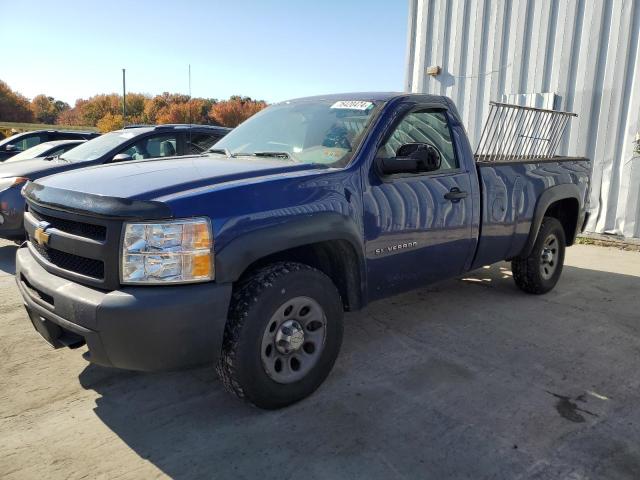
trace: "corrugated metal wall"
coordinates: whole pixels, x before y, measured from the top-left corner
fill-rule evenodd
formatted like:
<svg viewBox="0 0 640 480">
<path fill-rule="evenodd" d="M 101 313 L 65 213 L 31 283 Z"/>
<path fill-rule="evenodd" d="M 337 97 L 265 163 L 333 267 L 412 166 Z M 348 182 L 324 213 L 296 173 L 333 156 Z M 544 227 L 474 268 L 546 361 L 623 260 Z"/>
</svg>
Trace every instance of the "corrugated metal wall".
<svg viewBox="0 0 640 480">
<path fill-rule="evenodd" d="M 410 0 L 406 87 L 408 91 L 447 95 L 458 104 L 474 148 L 479 140 L 482 124 L 488 114 L 488 100 L 505 100 L 516 94 L 556 93 L 555 109 L 577 112 L 579 117 L 571 121 L 559 153 L 588 156 L 593 159 L 590 231 L 617 233 L 630 237 L 640 237 L 640 155 L 634 156 L 634 141 L 640 129 L 640 0 Z M 439 75 L 427 76 L 426 67 L 438 65 L 443 69 Z"/>
</svg>

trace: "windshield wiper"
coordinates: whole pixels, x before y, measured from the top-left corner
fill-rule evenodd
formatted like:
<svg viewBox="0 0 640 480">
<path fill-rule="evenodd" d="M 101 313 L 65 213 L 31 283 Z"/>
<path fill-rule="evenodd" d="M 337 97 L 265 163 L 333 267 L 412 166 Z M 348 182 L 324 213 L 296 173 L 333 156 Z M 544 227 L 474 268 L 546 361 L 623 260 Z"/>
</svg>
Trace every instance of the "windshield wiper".
<svg viewBox="0 0 640 480">
<path fill-rule="evenodd" d="M 229 158 L 233 158 L 233 155 L 228 148 L 214 148 L 213 149 L 209 149 L 206 153 L 213 153 L 222 154 L 228 157 Z"/>
<path fill-rule="evenodd" d="M 226 155 L 229 158 L 234 158 L 246 156 L 264 157 L 268 157 L 290 159 L 295 160 L 295 158 L 289 153 L 285 151 L 260 151 L 251 153 L 247 152 L 243 152 L 231 153 L 230 149 L 224 148 L 214 148 L 207 151 L 206 153 L 214 153 Z"/>
<path fill-rule="evenodd" d="M 251 155 L 261 157 L 270 157 L 283 158 L 290 159 L 293 157 L 288 152 L 284 151 L 258 151 L 260 152 L 255 152 Z"/>
</svg>

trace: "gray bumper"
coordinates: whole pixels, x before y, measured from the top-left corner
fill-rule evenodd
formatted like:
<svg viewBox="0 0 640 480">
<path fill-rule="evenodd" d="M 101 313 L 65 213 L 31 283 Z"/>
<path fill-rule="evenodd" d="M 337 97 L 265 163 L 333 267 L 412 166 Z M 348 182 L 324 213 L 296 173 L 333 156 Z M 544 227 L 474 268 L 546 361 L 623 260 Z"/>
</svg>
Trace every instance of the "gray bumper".
<svg viewBox="0 0 640 480">
<path fill-rule="evenodd" d="M 35 259 L 26 247 L 16 251 L 16 280 L 32 322 L 39 333 L 55 347 L 77 345 L 85 341 L 89 349 L 89 361 L 100 365 L 135 370 L 151 371 L 173 369 L 216 361 L 220 352 L 231 292 L 231 285 L 211 283 L 175 286 L 128 287 L 117 291 L 105 292 L 64 279 L 47 272 Z"/>
</svg>

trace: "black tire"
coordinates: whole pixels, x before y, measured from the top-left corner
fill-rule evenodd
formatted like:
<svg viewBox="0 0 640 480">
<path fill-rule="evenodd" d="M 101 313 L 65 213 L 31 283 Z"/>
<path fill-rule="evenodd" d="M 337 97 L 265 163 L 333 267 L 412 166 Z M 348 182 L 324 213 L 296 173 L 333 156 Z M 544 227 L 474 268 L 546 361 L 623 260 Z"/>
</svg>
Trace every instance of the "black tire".
<svg viewBox="0 0 640 480">
<path fill-rule="evenodd" d="M 515 258 L 512 262 L 512 268 L 513 278 L 517 286 L 525 292 L 533 294 L 544 294 L 554 288 L 558 281 L 562 272 L 566 246 L 565 234 L 562 225 L 555 217 L 544 217 L 531 253 L 526 257 Z M 543 256 L 547 255 L 551 252 L 551 263 L 544 261 Z M 555 245 L 550 243 L 554 238 L 556 242 L 555 250 L 550 249 Z"/>
<path fill-rule="evenodd" d="M 310 395 L 322 384 L 332 369 L 341 347 L 343 332 L 343 311 L 341 298 L 331 279 L 318 270 L 303 264 L 291 262 L 278 262 L 256 271 L 234 289 L 228 320 L 225 328 L 222 353 L 216 370 L 226 389 L 241 398 L 261 408 L 274 409 L 285 407 Z M 306 297 L 320 307 L 325 321 L 322 333 L 323 340 L 311 368 L 302 378 L 284 384 L 273 379 L 273 366 L 269 367 L 265 361 L 263 348 L 268 328 L 273 332 L 274 318 L 282 311 L 287 312 L 287 302 Z M 281 358 L 285 358 L 283 352 L 275 351 Z M 292 366 L 287 364 L 288 372 L 292 372 Z M 294 352 L 304 357 L 303 351 Z M 296 317 L 295 311 L 291 316 Z M 279 330 L 284 327 L 280 324 Z"/>
</svg>

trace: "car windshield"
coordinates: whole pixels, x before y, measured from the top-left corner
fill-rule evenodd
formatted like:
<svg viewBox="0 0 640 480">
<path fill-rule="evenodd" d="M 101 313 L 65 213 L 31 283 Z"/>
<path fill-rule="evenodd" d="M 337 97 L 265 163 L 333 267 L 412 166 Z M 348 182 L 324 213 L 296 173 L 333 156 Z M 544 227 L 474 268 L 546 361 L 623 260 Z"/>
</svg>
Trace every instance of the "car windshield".
<svg viewBox="0 0 640 480">
<path fill-rule="evenodd" d="M 101 157 L 118 146 L 127 142 L 135 136 L 133 132 L 124 130 L 122 131 L 116 131 L 105 134 L 88 141 L 64 153 L 60 158 L 73 163 L 95 160 Z"/>
<path fill-rule="evenodd" d="M 314 99 L 291 102 L 285 102 L 271 106 L 255 115 L 235 129 L 214 145 L 210 150 L 235 156 L 252 155 L 288 159 L 302 163 L 319 163 L 337 167 L 346 166 L 359 145 L 366 130 L 380 104 L 379 102 L 352 100 L 330 100 Z"/>
<path fill-rule="evenodd" d="M 53 147 L 51 145 L 45 142 L 28 149 L 10 158 L 5 162 L 13 162 L 26 159 L 30 159 L 42 156 L 49 150 Z"/>
</svg>

